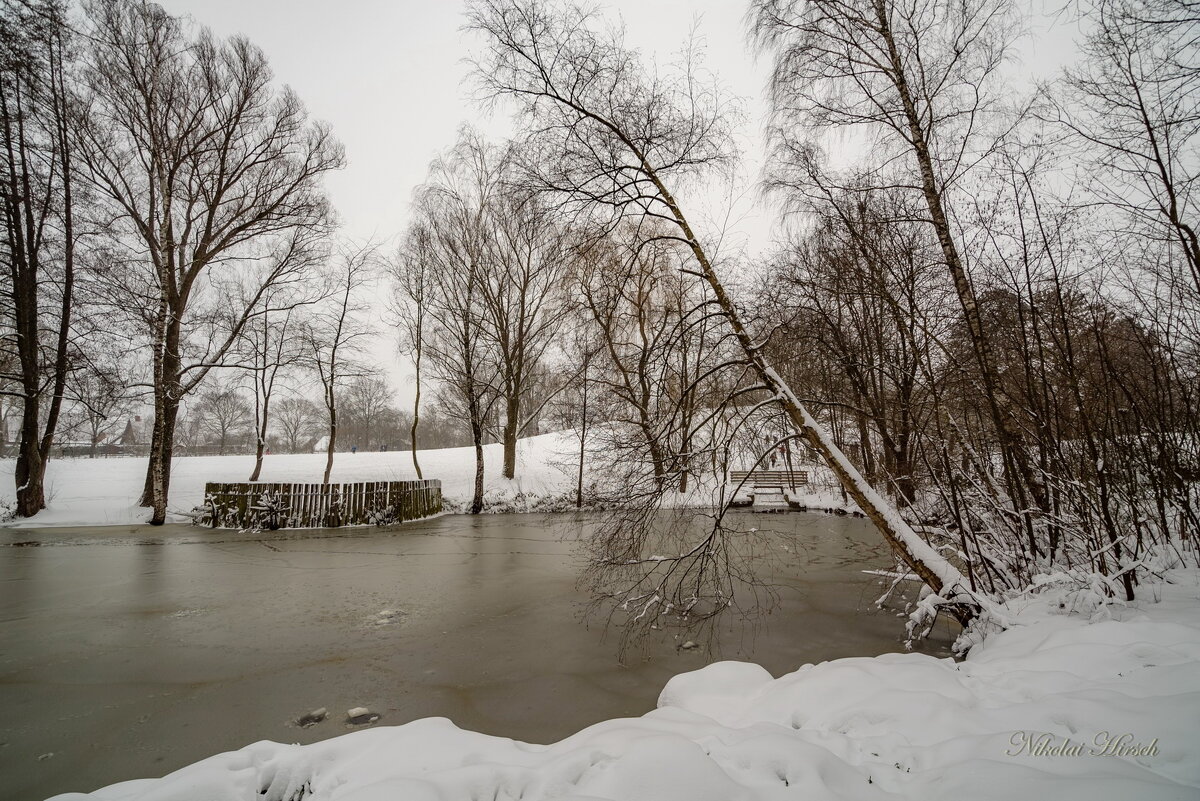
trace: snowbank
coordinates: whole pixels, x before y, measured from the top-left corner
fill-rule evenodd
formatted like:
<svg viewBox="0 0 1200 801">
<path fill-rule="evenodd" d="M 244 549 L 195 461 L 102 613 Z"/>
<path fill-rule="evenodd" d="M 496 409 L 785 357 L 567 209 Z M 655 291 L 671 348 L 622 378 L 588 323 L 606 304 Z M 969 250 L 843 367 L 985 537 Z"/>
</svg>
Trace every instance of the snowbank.
<svg viewBox="0 0 1200 801">
<path fill-rule="evenodd" d="M 16 521 L 8 525 L 33 528 L 59 526 L 126 525 L 145 522 L 149 511 L 136 505 L 145 480 L 146 460 L 142 458 L 89 459 L 85 458 L 55 458 L 48 465 L 46 486 L 48 507 L 33 518 Z M 573 484 L 567 468 L 578 455 L 578 442 L 570 432 L 547 434 L 518 441 L 518 476 L 510 481 L 502 477 L 503 452 L 501 444 L 485 445 L 485 474 L 487 495 L 499 503 L 520 496 L 543 497 L 567 492 Z M 184 514 L 203 502 L 204 484 L 211 481 L 246 481 L 255 463 L 252 455 L 174 458 L 170 491 L 170 521 L 185 521 Z M 424 477 L 440 479 L 448 506 L 468 504 L 473 492 L 475 468 L 473 447 L 419 451 L 419 457 Z M 336 453 L 332 478 L 336 482 L 407 480 L 416 479 L 409 451 Z M 325 454 L 272 454 L 265 458 L 261 481 L 319 482 L 324 474 Z M 10 503 L 15 499 L 12 459 L 0 462 L 0 502 Z"/>
<path fill-rule="evenodd" d="M 1195 749 L 1200 709 L 1200 570 L 1176 570 L 1161 589 L 1161 601 L 1108 611 L 1108 619 L 1090 623 L 1060 610 L 1054 597 L 1042 596 L 1017 612 L 1023 624 L 990 638 L 961 663 L 911 653 L 839 660 L 805 667 L 777 679 L 753 664 L 724 662 L 671 679 L 661 694 L 658 709 L 640 718 L 603 722 L 551 746 L 537 746 L 460 730 L 446 719 L 427 719 L 396 727 L 378 727 L 306 746 L 262 742 L 205 760 L 160 779 L 125 782 L 93 793 L 57 796 L 58 801 L 179 801 L 184 798 L 211 801 L 462 801 L 473 799 L 660 801 L 782 801 L 786 799 L 921 799 L 925 801 L 1194 799 L 1200 796 L 1200 758 Z"/>
</svg>

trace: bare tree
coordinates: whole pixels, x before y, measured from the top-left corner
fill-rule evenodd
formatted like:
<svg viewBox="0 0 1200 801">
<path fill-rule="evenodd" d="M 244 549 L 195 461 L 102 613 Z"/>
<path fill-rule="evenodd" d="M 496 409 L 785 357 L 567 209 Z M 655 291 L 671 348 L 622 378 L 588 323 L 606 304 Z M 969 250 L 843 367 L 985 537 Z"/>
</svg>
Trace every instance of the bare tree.
<svg viewBox="0 0 1200 801">
<path fill-rule="evenodd" d="M 273 300 L 267 300 L 268 307 L 244 328 L 240 350 L 245 351 L 248 358 L 240 365 L 249 371 L 254 399 L 255 465 L 248 481 L 258 481 L 263 465 L 271 419 L 271 402 L 281 375 L 300 364 L 303 358 L 302 340 L 296 334 L 302 325 L 296 318 L 300 313 L 299 308 L 309 301 L 292 299 L 281 303 Z"/>
<path fill-rule="evenodd" d="M 517 439 L 545 403 L 530 407 L 538 372 L 564 318 L 563 279 L 573 252 L 572 239 L 566 226 L 559 222 L 557 213 L 533 195 L 516 187 L 505 173 L 512 170 L 510 154 L 498 154 L 501 187 L 487 207 L 483 225 L 487 250 L 480 283 L 487 324 L 485 331 L 494 344 L 498 365 L 498 390 L 505 415 L 501 438 L 504 450 L 503 477 L 515 477 Z"/>
<path fill-rule="evenodd" d="M 503 418 L 499 433 L 504 449 L 503 476 L 515 477 L 517 439 L 544 408 L 547 397 L 534 401 L 540 370 L 564 314 L 563 279 L 572 249 L 569 231 L 539 197 L 520 186 L 516 156 L 511 149 L 486 143 L 476 132 L 464 128 L 458 146 L 450 157 L 435 163 L 430 185 L 421 191 L 418 202 L 427 209 L 440 202 L 442 216 L 458 214 L 464 241 L 457 246 L 466 259 L 462 268 L 470 271 L 464 287 L 469 291 L 475 323 L 473 336 L 479 340 L 478 356 L 456 355 L 459 367 L 469 361 L 479 367 L 488 362 Z M 402 254 L 395 267 L 400 316 L 406 331 L 405 337 L 419 364 L 426 341 L 424 327 L 437 288 L 446 289 L 445 271 L 431 271 L 430 264 L 450 264 L 439 255 L 438 227 L 423 219 L 410 228 Z M 469 212 L 451 209 L 455 204 L 472 206 Z M 468 310 L 460 303 L 455 315 L 461 318 Z M 471 236 L 470 253 L 464 239 Z M 483 380 L 480 372 L 471 381 Z"/>
<path fill-rule="evenodd" d="M 1194 3 L 1178 0 L 1097 0 L 1081 4 L 1087 34 L 1082 47 L 1084 58 L 1078 67 L 1067 70 L 1055 120 L 1067 127 L 1080 143 L 1094 193 L 1125 214 L 1137 234 L 1168 244 L 1182 263 L 1180 278 L 1188 283 L 1192 296 L 1200 299 L 1200 240 L 1198 236 L 1200 165 L 1196 155 L 1200 142 L 1200 39 L 1195 35 L 1200 18 Z"/>
<path fill-rule="evenodd" d="M 87 431 L 91 457 L 95 458 L 98 445 L 107 437 L 120 433 L 127 414 L 134 405 L 134 394 L 130 387 L 127 372 L 117 365 L 93 361 L 72 371 L 68 378 L 66 392 Z"/>
<path fill-rule="evenodd" d="M 414 367 L 414 396 L 409 438 L 412 461 L 418 481 L 423 478 L 418 458 L 418 433 L 420 418 L 422 383 L 422 364 L 427 321 L 429 278 L 427 271 L 432 259 L 430 232 L 427 228 L 417 227 L 411 229 L 389 265 L 389 271 L 393 280 L 393 310 L 401 330 L 400 349 L 411 356 Z"/>
<path fill-rule="evenodd" d="M 321 429 L 320 410 L 311 400 L 302 397 L 288 396 L 279 401 L 274 419 L 290 453 L 300 452 L 301 446 L 309 440 Z"/>
<path fill-rule="evenodd" d="M 711 249 L 692 225 L 670 186 L 730 161 L 727 108 L 699 71 L 694 59 L 684 58 L 684 75 L 669 76 L 647 70 L 623 44 L 620 32 L 602 28 L 593 15 L 572 5 L 527 1 L 478 0 L 470 5 L 469 26 L 486 37 L 485 51 L 475 75 L 486 96 L 511 98 L 530 135 L 525 147 L 536 148 L 536 177 L 544 187 L 562 194 L 582 214 L 656 223 L 649 236 L 674 240 L 691 255 L 685 271 L 703 284 L 706 296 L 700 307 L 723 321 L 727 335 L 737 346 L 737 358 L 731 368 L 749 370 L 765 403 L 778 404 L 801 435 L 825 458 L 851 495 L 904 562 L 931 587 L 948 609 L 963 622 L 971 620 L 984 601 L 974 598 L 963 575 L 914 532 L 889 503 L 867 483 L 766 360 L 760 344 L 753 339 L 709 256 Z M 621 600 L 633 620 L 660 619 L 663 614 L 694 618 L 715 614 L 732 602 L 718 566 L 729 554 L 719 525 L 677 557 L 647 560 L 643 551 L 647 529 L 611 530 L 604 549 L 609 568 L 632 564 L 648 572 Z"/>
<path fill-rule="evenodd" d="M 1034 519 L 1026 512 L 1031 502 L 1042 515 L 1050 508 L 1046 488 L 1015 419 L 1013 402 L 1003 394 L 992 341 L 984 328 L 960 235 L 948 209 L 948 196 L 996 139 L 1000 69 L 1016 30 L 1010 0 L 965 3 L 931 0 L 908 3 L 879 0 L 838 1 L 755 0 L 750 14 L 756 44 L 774 56 L 773 108 L 776 119 L 776 155 L 782 167 L 775 179 L 776 188 L 804 193 L 821 166 L 810 132 L 860 130 L 878 155 L 878 161 L 905 160 L 916 178 L 907 185 L 921 197 L 961 307 L 982 391 L 995 430 L 1014 514 L 1025 514 L 1030 548 L 1038 553 Z"/>
<path fill-rule="evenodd" d="M 353 442 L 360 443 L 363 449 L 370 450 L 381 444 L 386 444 L 385 428 L 396 419 L 396 410 L 392 407 L 395 394 L 388 381 L 377 373 L 367 372 L 354 378 L 345 388 L 342 402 L 343 430 L 351 432 Z"/>
<path fill-rule="evenodd" d="M 162 524 L 166 514 L 175 424 L 181 400 L 199 387 L 210 368 L 223 363 L 248 321 L 262 310 L 269 288 L 304 280 L 310 249 L 329 226 L 330 210 L 321 183 L 322 176 L 343 165 L 343 151 L 324 124 L 310 122 L 301 101 L 288 89 L 275 89 L 265 55 L 243 37 L 218 42 L 207 30 L 194 34 L 159 6 L 130 0 L 96 0 L 88 6 L 91 27 L 85 79 L 90 96 L 90 120 L 80 138 L 79 153 L 96 193 L 107 201 L 114 259 L 104 274 L 113 310 L 133 310 L 151 352 L 155 417 L 143 504 L 153 508 L 151 524 Z"/>
<path fill-rule="evenodd" d="M 671 462 L 681 443 L 671 441 L 672 424 L 682 403 L 687 402 L 672 384 L 672 365 L 688 347 L 680 332 L 688 280 L 679 272 L 679 251 L 665 241 L 643 246 L 636 241 L 631 251 L 612 238 L 595 243 L 578 263 L 576 291 L 602 353 L 604 369 L 597 370 L 592 379 L 610 401 L 608 416 L 613 425 L 608 427 L 604 451 L 627 466 L 644 461 L 655 479 L 662 482 L 677 472 Z M 637 432 L 631 441 L 626 435 Z"/>
<path fill-rule="evenodd" d="M 894 486 L 900 503 L 907 506 L 916 500 L 917 438 L 931 409 L 925 383 L 929 366 L 942 357 L 936 350 L 950 318 L 936 255 L 937 245 L 926 226 L 911 222 L 914 216 L 903 196 L 887 191 L 862 190 L 833 196 L 816 211 L 817 221 L 806 234 L 788 243 L 780 252 L 765 283 L 763 304 L 784 325 L 770 340 L 769 351 L 784 363 L 788 355 L 808 350 L 816 359 L 788 365 L 788 377 L 801 372 L 793 386 L 817 389 L 808 395 L 846 407 L 856 421 L 864 472 Z M 831 368 L 844 380 L 831 386 L 826 377 Z M 821 385 L 837 390 L 832 396 L 821 391 Z"/>
<path fill-rule="evenodd" d="M 469 428 L 476 458 L 474 489 L 470 512 L 477 515 L 483 507 L 484 467 L 483 446 L 488 415 L 496 398 L 497 359 L 487 334 L 489 324 L 485 300 L 484 265 L 488 255 L 486 216 L 488 207 L 499 188 L 500 165 L 496 163 L 497 153 L 472 132 L 465 131 L 457 145 L 447 156 L 432 163 L 429 181 L 417 191 L 413 237 L 423 238 L 427 245 L 419 254 L 427 261 L 422 268 L 428 281 L 426 311 L 430 327 L 425 339 L 425 352 L 444 392 L 447 409 L 455 411 Z"/>
<path fill-rule="evenodd" d="M 575 502 L 576 508 L 582 508 L 584 500 L 586 467 L 589 437 L 594 427 L 610 418 L 602 414 L 602 408 L 598 402 L 595 376 L 602 347 L 596 339 L 594 330 L 573 320 L 573 324 L 565 333 L 559 335 L 565 361 L 579 365 L 578 371 L 566 382 L 562 392 L 557 395 L 550 406 L 554 422 L 565 429 L 572 429 L 579 444 L 579 455 L 576 467 L 576 483 Z M 571 317 L 582 317 L 580 310 L 574 309 Z"/>
<path fill-rule="evenodd" d="M 240 442 L 242 435 L 251 427 L 251 404 L 235 385 L 223 385 L 219 383 L 199 394 L 193 413 L 201 429 L 211 438 L 215 439 L 219 455 L 224 455 L 231 441 Z"/>
<path fill-rule="evenodd" d="M 2 348 L 16 357 L 4 362 L 18 369 L 3 376 L 12 380 L 12 388 L 5 391 L 21 399 L 22 413 L 14 476 L 16 484 L 16 514 L 29 517 L 45 507 L 44 476 L 60 415 L 70 366 L 71 332 L 76 247 L 73 118 L 78 114 L 74 97 L 67 86 L 71 39 L 64 3 L 49 0 L 36 2 L 4 2 L 0 7 L 0 199 L 3 210 L 4 237 L 0 252 L 4 262 L 3 289 L 5 328 Z"/>
<path fill-rule="evenodd" d="M 321 383 L 323 404 L 327 415 L 328 435 L 323 483 L 329 483 L 339 431 L 339 397 L 346 382 L 363 373 L 354 362 L 367 338 L 374 334 L 366 319 L 366 300 L 363 294 L 375 277 L 376 248 L 369 244 L 356 246 L 344 243 L 334 255 L 326 271 L 326 299 L 314 308 L 310 315 L 303 335 L 306 343 L 306 362 Z"/>
</svg>

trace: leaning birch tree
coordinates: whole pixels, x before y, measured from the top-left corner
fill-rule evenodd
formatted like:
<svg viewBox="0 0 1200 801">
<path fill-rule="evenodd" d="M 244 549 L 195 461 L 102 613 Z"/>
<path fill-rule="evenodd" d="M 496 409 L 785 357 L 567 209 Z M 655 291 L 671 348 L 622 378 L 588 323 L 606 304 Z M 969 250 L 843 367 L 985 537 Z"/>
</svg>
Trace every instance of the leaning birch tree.
<svg viewBox="0 0 1200 801">
<path fill-rule="evenodd" d="M 653 237 L 677 243 L 692 256 L 684 272 L 705 285 L 708 298 L 704 305 L 723 320 L 739 352 L 735 361 L 751 373 L 760 402 L 779 405 L 801 436 L 823 457 L 899 558 L 933 590 L 935 601 L 966 625 L 987 601 L 973 594 L 962 574 L 907 524 L 892 505 L 868 484 L 763 355 L 762 343 L 754 340 L 710 256 L 712 249 L 695 229 L 674 189 L 731 161 L 730 110 L 691 58 L 684 57 L 682 74 L 670 76 L 647 68 L 624 43 L 622 31 L 605 26 L 594 13 L 571 4 L 536 0 L 476 0 L 468 6 L 468 27 L 482 36 L 485 43 L 474 72 L 484 97 L 511 100 L 528 136 L 524 152 L 538 151 L 530 161 L 531 178 L 590 217 L 664 224 L 668 234 L 653 227 Z M 641 558 L 639 542 L 623 542 L 614 556 L 624 562 L 649 562 L 656 578 L 636 587 L 637 597 L 625 597 L 625 608 L 636 602 L 642 621 L 709 607 L 714 614 L 733 602 L 722 587 L 710 583 L 727 556 L 719 525 L 706 538 L 677 557 Z"/>
</svg>

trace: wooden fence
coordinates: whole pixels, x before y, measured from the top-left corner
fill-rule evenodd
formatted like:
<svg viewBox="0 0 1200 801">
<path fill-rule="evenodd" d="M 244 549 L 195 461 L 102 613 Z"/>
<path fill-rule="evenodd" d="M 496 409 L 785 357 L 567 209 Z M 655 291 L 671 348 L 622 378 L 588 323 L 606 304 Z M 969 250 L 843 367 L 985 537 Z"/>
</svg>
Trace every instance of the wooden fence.
<svg viewBox="0 0 1200 801">
<path fill-rule="evenodd" d="M 249 483 L 207 483 L 204 506 L 196 522 L 213 527 L 247 529 L 318 528 L 371 524 L 382 525 L 420 519 L 442 511 L 441 481 L 437 480 L 419 481 L 365 482 L 342 484 L 304 484 L 261 482 Z"/>
</svg>

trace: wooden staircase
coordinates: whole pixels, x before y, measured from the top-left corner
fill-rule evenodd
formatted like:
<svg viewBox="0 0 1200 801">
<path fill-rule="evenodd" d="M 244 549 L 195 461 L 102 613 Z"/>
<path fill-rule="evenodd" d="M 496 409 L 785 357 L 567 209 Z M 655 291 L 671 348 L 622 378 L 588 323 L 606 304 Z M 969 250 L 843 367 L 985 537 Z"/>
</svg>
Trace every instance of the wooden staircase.
<svg viewBox="0 0 1200 801">
<path fill-rule="evenodd" d="M 730 470 L 728 484 L 732 486 L 735 496 L 749 487 L 750 505 L 757 511 L 784 511 L 804 508 L 794 497 L 798 487 L 806 486 L 809 481 L 808 471 L 799 470 L 766 470 L 738 471 Z"/>
</svg>

